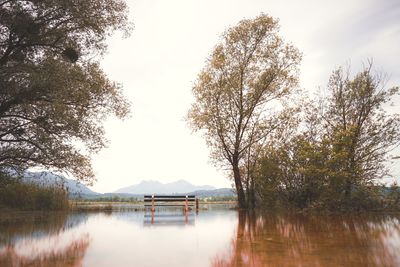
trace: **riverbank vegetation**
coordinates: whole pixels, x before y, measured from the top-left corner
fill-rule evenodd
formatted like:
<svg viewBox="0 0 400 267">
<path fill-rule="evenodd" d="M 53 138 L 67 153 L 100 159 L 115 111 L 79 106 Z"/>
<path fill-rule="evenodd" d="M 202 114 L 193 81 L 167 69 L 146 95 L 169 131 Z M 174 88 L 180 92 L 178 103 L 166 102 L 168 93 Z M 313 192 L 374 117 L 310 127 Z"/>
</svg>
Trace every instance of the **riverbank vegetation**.
<svg viewBox="0 0 400 267">
<path fill-rule="evenodd" d="M 272 206 L 279 205 L 327 210 L 367 210 L 400 209 L 400 188 L 394 184 L 389 188 L 380 183 L 381 179 L 390 176 L 389 171 L 385 164 L 390 158 L 389 154 L 400 142 L 400 122 L 399 115 L 390 113 L 385 110 L 385 105 L 391 103 L 393 97 L 398 95 L 398 87 L 386 88 L 381 74 L 373 74 L 371 62 L 358 73 L 351 77 L 348 70 L 340 68 L 331 75 L 327 88 L 317 99 L 308 100 L 298 115 L 300 119 L 296 131 L 289 131 L 280 142 L 273 138 L 267 141 L 263 149 L 263 153 L 256 165 L 255 174 L 258 192 L 263 204 Z"/>
<path fill-rule="evenodd" d="M 62 186 L 50 186 L 46 187 L 32 184 L 23 183 L 14 178 L 8 178 L 8 182 L 1 178 L 0 185 L 0 209 L 9 210 L 66 210 L 69 208 L 68 193 Z"/>
<path fill-rule="evenodd" d="M 141 201 L 136 197 L 125 197 L 116 195 L 114 196 L 109 196 L 90 198 L 76 198 L 72 199 L 73 201 L 80 202 L 85 202 L 90 203 L 88 202 L 99 203 L 115 203 L 113 202 L 120 203 L 138 203 Z"/>
<path fill-rule="evenodd" d="M 284 208 L 341 211 L 382 210 L 400 210 L 400 190 L 394 183 L 389 189 L 381 184 L 382 178 L 391 177 L 386 164 L 391 158 L 389 153 L 400 144 L 400 116 L 387 110 L 399 94 L 399 87 L 387 88 L 385 75 L 374 71 L 371 60 L 356 74 L 348 67 L 334 70 L 325 88 L 313 98 L 308 98 L 298 87 L 298 67 L 302 54 L 290 44 L 285 44 L 278 34 L 278 21 L 266 15 L 261 15 L 253 20 L 247 19 L 226 31 L 222 36 L 222 41 L 216 46 L 193 87 L 195 101 L 188 113 L 188 120 L 193 130 L 202 132 L 211 150 L 211 155 L 217 165 L 229 169 L 236 188 L 240 208 L 253 208 L 259 206 L 274 208 L 280 207 Z"/>
</svg>

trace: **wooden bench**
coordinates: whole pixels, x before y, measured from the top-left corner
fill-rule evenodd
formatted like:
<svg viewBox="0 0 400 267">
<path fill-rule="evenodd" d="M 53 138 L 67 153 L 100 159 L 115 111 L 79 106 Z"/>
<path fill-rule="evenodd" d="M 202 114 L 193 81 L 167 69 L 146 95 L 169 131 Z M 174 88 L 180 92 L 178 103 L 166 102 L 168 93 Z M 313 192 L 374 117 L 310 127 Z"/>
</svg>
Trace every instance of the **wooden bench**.
<svg viewBox="0 0 400 267">
<path fill-rule="evenodd" d="M 144 195 L 144 204 L 145 208 L 147 207 L 151 207 L 151 211 L 153 212 L 155 211 L 155 207 L 184 207 L 186 212 L 190 211 L 189 210 L 189 207 L 195 207 L 197 212 L 199 208 L 198 199 L 194 196 L 196 195 Z"/>
</svg>

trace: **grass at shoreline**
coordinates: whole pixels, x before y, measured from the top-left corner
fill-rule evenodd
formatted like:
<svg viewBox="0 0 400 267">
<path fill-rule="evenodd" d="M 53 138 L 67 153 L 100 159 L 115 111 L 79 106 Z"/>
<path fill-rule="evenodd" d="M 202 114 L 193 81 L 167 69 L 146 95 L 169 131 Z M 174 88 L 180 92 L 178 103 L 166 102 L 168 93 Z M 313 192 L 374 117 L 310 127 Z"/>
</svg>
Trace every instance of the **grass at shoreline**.
<svg viewBox="0 0 400 267">
<path fill-rule="evenodd" d="M 16 180 L 0 185 L 0 210 L 20 210 L 24 211 L 43 210 L 68 210 L 69 206 L 68 197 L 68 192 L 64 188 L 56 186 L 49 187 L 45 187 L 33 184 L 27 184 Z"/>
<path fill-rule="evenodd" d="M 123 202 L 114 202 L 116 201 L 108 202 L 110 201 L 100 202 L 96 201 L 92 202 L 88 201 L 77 201 L 71 200 L 69 205 L 71 211 L 116 211 L 120 210 L 129 211 L 145 211 L 144 203 L 143 201 Z M 235 201 L 214 201 L 210 202 L 206 201 L 199 201 L 200 210 L 208 209 L 204 205 L 235 205 L 238 203 Z"/>
</svg>

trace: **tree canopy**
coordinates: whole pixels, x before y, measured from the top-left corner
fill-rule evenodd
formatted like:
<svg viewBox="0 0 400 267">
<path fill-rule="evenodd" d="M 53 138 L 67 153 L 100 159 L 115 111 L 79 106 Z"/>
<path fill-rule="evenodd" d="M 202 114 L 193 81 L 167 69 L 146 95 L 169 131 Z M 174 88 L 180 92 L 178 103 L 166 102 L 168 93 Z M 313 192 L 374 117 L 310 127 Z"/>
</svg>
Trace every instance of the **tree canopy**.
<svg viewBox="0 0 400 267">
<path fill-rule="evenodd" d="M 122 94 L 121 85 L 109 80 L 99 66 L 98 59 L 106 50 L 106 38 L 117 29 L 129 34 L 130 26 L 127 17 L 127 5 L 121 0 L 109 0 L 80 1 L 72 0 L 34 0 L 28 1 L 0 0 L 0 168 L 24 169 L 36 166 L 71 172 L 76 178 L 89 182 L 94 179 L 89 156 L 106 145 L 102 123 L 106 115 L 114 115 L 122 119 L 128 114 L 129 104 Z"/>
<path fill-rule="evenodd" d="M 199 75 L 193 89 L 195 100 L 188 114 L 189 122 L 194 130 L 203 130 L 207 143 L 211 147 L 213 157 L 218 162 L 224 162 L 231 166 L 240 206 L 245 207 L 247 203 L 243 187 L 244 179 L 240 169 L 245 163 L 245 157 L 273 131 L 283 122 L 275 112 L 271 111 L 271 104 L 289 95 L 297 83 L 298 69 L 297 69 L 301 56 L 297 49 L 291 45 L 284 42 L 278 33 L 279 29 L 278 21 L 267 15 L 262 14 L 254 19 L 246 19 L 241 21 L 235 26 L 227 30 L 222 36 L 221 41 L 214 49 L 204 68 Z"/>
<path fill-rule="evenodd" d="M 258 166 L 258 192 L 265 201 L 273 205 L 279 202 L 302 208 L 316 207 L 330 210 L 345 209 L 364 210 L 382 208 L 382 203 L 389 206 L 387 190 L 379 187 L 381 178 L 388 177 L 389 173 L 385 163 L 390 159 L 390 152 L 400 144 L 400 118 L 399 114 L 387 112 L 387 106 L 399 92 L 399 87 L 387 87 L 384 75 L 372 71 L 371 62 L 361 71 L 352 77 L 349 70 L 342 68 L 333 71 L 323 95 L 310 101 L 302 110 L 304 115 L 303 126 L 298 132 L 283 142 L 268 147 Z M 394 198 L 398 198 L 399 193 L 394 186 Z"/>
</svg>

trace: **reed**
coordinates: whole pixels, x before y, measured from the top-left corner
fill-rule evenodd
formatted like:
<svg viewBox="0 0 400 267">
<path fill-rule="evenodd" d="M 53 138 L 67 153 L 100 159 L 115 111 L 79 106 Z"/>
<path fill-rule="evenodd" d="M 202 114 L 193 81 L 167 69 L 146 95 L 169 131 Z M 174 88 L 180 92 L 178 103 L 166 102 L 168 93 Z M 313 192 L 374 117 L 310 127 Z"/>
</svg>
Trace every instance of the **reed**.
<svg viewBox="0 0 400 267">
<path fill-rule="evenodd" d="M 23 183 L 17 180 L 10 180 L 6 183 L 0 184 L 0 207 L 12 209 L 25 210 L 67 210 L 69 205 L 68 198 L 68 192 L 61 186 L 50 186 L 46 187 L 33 184 L 29 184 Z"/>
</svg>

